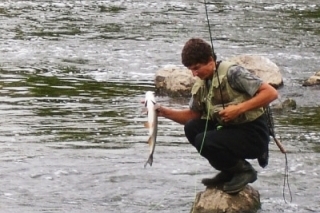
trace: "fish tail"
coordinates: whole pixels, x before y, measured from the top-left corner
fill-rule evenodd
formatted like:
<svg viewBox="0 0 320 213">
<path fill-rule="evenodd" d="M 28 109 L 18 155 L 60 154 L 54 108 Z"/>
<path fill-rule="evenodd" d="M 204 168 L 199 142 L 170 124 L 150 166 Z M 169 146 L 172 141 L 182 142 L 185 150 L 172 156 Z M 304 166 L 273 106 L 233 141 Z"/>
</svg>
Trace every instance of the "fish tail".
<svg viewBox="0 0 320 213">
<path fill-rule="evenodd" d="M 147 165 L 148 163 L 151 167 L 152 166 L 153 160 L 153 155 L 150 155 L 147 161 L 144 166 L 145 169 Z"/>
</svg>

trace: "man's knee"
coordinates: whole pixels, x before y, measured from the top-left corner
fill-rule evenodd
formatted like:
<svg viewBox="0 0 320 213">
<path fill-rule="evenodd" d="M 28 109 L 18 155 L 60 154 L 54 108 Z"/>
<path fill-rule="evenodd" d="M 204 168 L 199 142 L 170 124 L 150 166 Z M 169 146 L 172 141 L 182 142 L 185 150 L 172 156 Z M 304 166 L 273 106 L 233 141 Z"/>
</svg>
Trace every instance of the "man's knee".
<svg viewBox="0 0 320 213">
<path fill-rule="evenodd" d="M 193 132 L 195 127 L 195 120 L 193 119 L 191 120 L 189 120 L 184 126 L 184 130 L 186 134 L 190 132 Z"/>
<path fill-rule="evenodd" d="M 184 126 L 185 135 L 189 142 L 194 146 L 195 142 L 195 138 L 198 133 L 197 132 L 195 126 L 196 123 L 195 120 L 189 120 Z"/>
<path fill-rule="evenodd" d="M 194 144 L 194 145 L 200 154 L 201 154 L 201 150 L 206 148 L 205 145 L 204 138 L 204 134 L 202 133 L 200 134 L 199 134 L 195 137 Z"/>
</svg>

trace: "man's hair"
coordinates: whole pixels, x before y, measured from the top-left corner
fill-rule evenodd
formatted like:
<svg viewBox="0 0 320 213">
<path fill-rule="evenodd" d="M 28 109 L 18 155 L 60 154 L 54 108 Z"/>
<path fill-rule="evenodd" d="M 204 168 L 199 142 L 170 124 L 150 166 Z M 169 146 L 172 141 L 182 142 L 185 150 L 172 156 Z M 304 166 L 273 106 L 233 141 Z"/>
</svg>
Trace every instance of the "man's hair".
<svg viewBox="0 0 320 213">
<path fill-rule="evenodd" d="M 216 55 L 211 47 L 208 43 L 203 40 L 199 38 L 192 38 L 186 42 L 182 50 L 181 56 L 182 60 L 182 64 L 187 67 L 189 67 L 196 64 L 201 63 L 205 64 L 209 62 L 211 56 L 216 62 Z"/>
</svg>

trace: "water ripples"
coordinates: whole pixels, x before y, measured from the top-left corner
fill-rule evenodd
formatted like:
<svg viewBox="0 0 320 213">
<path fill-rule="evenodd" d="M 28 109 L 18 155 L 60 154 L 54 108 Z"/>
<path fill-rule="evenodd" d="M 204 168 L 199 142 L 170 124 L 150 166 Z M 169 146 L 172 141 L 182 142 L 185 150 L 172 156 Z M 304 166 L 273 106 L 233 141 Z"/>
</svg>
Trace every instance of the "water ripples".
<svg viewBox="0 0 320 213">
<path fill-rule="evenodd" d="M 0 196 L 3 201 L 0 207 L 7 212 L 89 212 L 189 212 L 196 191 L 203 190 L 199 180 L 215 173 L 187 142 L 183 133 L 183 127 L 164 119 L 160 119 L 158 139 L 153 167 L 143 168 L 148 153 L 147 132 L 143 125 L 145 118 L 141 113 L 141 104 L 145 91 L 154 89 L 153 80 L 155 70 L 170 64 L 180 65 L 180 51 L 185 40 L 193 36 L 209 38 L 203 2 L 187 1 L 99 1 L 87 0 L 75 1 L 59 0 L 49 1 L 5 1 L 0 3 L 0 18 L 2 25 L 0 32 L 0 114 L 2 118 L 0 122 L 1 184 Z M 276 132 L 288 151 L 290 181 L 294 198 L 293 203 L 285 204 L 282 197 L 284 158 L 274 143 L 270 144 L 270 162 L 267 169 L 260 169 L 256 161 L 252 162 L 259 171 L 259 180 L 253 184 L 260 191 L 263 204 L 262 212 L 317 212 L 320 208 L 318 204 L 319 176 L 319 96 L 318 88 L 301 88 L 301 82 L 315 71 L 315 65 L 319 58 L 319 18 L 317 14 L 320 8 L 313 1 L 297 2 L 293 0 L 280 1 L 258 1 L 209 1 L 208 8 L 215 46 L 219 59 L 238 54 L 251 53 L 267 56 L 281 67 L 286 87 L 279 89 L 281 99 L 294 97 L 298 103 L 298 109 L 289 111 L 275 111 Z M 188 100 L 157 97 L 161 104 L 178 108 L 187 106 Z"/>
</svg>

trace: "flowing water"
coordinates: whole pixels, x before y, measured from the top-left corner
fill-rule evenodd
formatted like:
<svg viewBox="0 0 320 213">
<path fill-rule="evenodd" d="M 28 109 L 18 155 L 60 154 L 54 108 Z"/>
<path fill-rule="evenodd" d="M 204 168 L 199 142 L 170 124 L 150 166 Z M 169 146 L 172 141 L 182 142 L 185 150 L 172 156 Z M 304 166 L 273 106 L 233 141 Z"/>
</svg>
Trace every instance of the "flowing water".
<svg viewBox="0 0 320 213">
<path fill-rule="evenodd" d="M 162 1 L 158 0 L 100 0 L 1 0 L 0 5 L 0 94 L 0 164 L 0 213 L 72 212 L 79 213 L 119 212 L 123 213 L 154 212 L 164 213 L 189 212 L 197 192 L 205 189 L 200 183 L 201 178 L 214 175 L 215 171 L 209 165 L 188 143 L 184 136 L 182 126 L 165 119 L 160 119 L 158 141 L 152 167 L 142 168 L 148 156 L 147 131 L 143 126 L 146 118 L 141 112 L 141 101 L 146 90 L 153 90 L 154 73 L 159 69 L 170 64 L 180 65 L 180 52 L 185 41 L 191 37 L 200 37 L 209 40 L 204 4 L 199 1 L 189 0 Z M 252 184 L 260 192 L 262 205 L 261 213 L 288 212 L 300 213 L 320 212 L 320 143 L 320 108 L 319 87 L 302 87 L 302 82 L 319 70 L 320 16 L 320 5 L 313 0 L 233 0 L 209 1 L 208 9 L 215 50 L 221 59 L 241 54 L 258 54 L 269 58 L 280 66 L 285 86 L 279 89 L 280 99 L 292 98 L 297 101 L 298 109 L 282 112 L 274 111 L 276 131 L 288 151 L 289 183 L 293 198 L 291 203 L 288 186 L 283 189 L 285 157 L 272 142 L 268 168 L 262 170 L 255 161 L 251 161 L 259 173 L 259 180 Z M 162 105 L 182 108 L 187 106 L 187 100 L 182 98 L 157 97 Z"/>
</svg>

